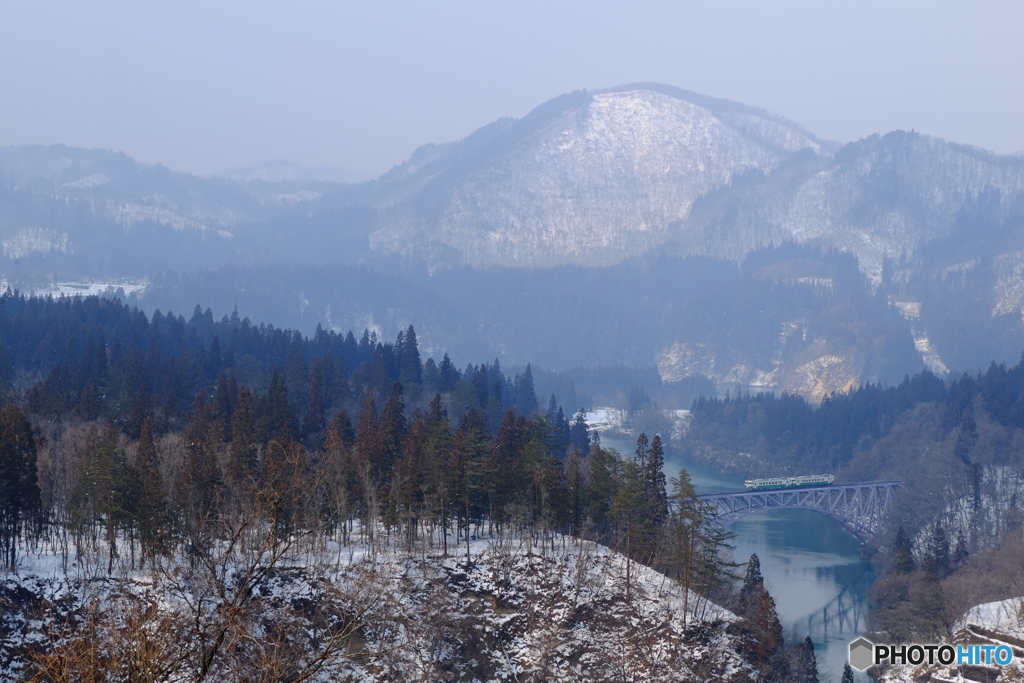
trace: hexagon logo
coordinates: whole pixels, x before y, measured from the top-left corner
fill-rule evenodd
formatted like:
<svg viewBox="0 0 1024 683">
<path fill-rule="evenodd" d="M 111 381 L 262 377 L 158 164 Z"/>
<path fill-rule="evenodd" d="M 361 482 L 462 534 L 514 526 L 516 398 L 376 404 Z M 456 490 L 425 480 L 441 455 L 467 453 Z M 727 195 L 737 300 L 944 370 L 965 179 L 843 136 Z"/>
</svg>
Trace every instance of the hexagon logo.
<svg viewBox="0 0 1024 683">
<path fill-rule="evenodd" d="M 849 660 L 851 667 L 863 672 L 873 664 L 874 656 L 874 644 L 865 638 L 861 637 L 850 643 L 849 648 Z"/>
</svg>

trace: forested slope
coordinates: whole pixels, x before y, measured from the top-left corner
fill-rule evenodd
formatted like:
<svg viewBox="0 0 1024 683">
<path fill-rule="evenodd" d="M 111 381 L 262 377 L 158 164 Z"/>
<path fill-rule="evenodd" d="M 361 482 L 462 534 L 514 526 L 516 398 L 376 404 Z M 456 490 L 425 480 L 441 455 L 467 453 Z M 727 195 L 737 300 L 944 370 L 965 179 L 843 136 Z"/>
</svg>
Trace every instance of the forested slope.
<svg viewBox="0 0 1024 683">
<path fill-rule="evenodd" d="M 751 474 L 835 472 L 837 482 L 899 479 L 905 481 L 886 517 L 886 527 L 876 542 L 878 567 L 884 576 L 875 583 L 876 625 L 898 639 L 943 634 L 972 605 L 1019 594 L 1018 575 L 1022 518 L 1020 503 L 1024 495 L 1024 362 L 1008 368 L 994 363 L 985 372 L 958 376 L 947 383 L 925 371 L 894 386 L 867 385 L 845 394 L 834 394 L 815 407 L 799 396 L 764 394 L 695 401 L 685 447 L 693 458 Z"/>
<path fill-rule="evenodd" d="M 437 676 L 473 677 L 496 671 L 578 671 L 583 679 L 603 680 L 608 671 L 602 643 L 579 629 L 630 639 L 641 626 L 645 634 L 620 665 L 653 672 L 661 661 L 740 680 L 777 680 L 782 638 L 762 648 L 760 630 L 778 627 L 772 604 L 737 621 L 708 603 L 729 593 L 721 552 L 726 537 L 706 519 L 685 473 L 668 482 L 661 436 L 639 436 L 635 453 L 623 456 L 592 441 L 582 414 L 568 421 L 555 401 L 539 412 L 530 367 L 509 379 L 495 362 L 456 368 L 447 356 L 422 362 L 412 325 L 391 342 L 321 331 L 310 337 L 196 309 L 190 319 L 160 312 L 150 318 L 119 301 L 99 298 L 34 299 L 10 293 L 0 298 L 6 405 L 0 412 L 0 545 L 5 578 L 0 598 L 8 608 L 0 624 L 0 663 L 8 673 L 35 675 L 42 681 L 139 674 L 138 680 L 247 680 L 248 672 L 273 670 L 273 680 L 329 680 L 332 671 L 351 676 L 406 675 L 428 664 Z M 573 606 L 540 597 L 557 585 L 577 585 Z M 529 615 L 548 607 L 564 615 L 552 630 Z M 391 652 L 394 629 L 407 629 L 402 652 Z M 492 651 L 497 644 L 522 650 L 514 657 Z M 501 629 L 496 637 L 477 635 L 477 627 Z M 491 583 L 466 593 L 466 580 Z M 473 604 L 508 599 L 480 612 Z M 575 655 L 546 657 L 544 647 Z M 524 617 L 505 627 L 512 609 Z M 422 647 L 438 648 L 424 659 Z"/>
</svg>

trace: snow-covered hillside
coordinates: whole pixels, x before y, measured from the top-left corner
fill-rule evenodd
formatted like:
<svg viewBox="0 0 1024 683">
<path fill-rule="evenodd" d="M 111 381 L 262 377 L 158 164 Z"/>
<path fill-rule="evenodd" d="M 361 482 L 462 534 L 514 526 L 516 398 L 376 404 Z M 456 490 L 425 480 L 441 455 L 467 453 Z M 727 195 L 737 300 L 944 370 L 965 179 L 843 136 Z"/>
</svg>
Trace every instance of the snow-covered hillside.
<svg viewBox="0 0 1024 683">
<path fill-rule="evenodd" d="M 1024 681 L 1024 624 L 1022 607 L 1024 598 L 1013 598 L 975 606 L 955 625 L 953 635 L 944 641 L 953 645 L 973 645 L 1008 646 L 1014 654 L 1013 662 L 1006 667 L 961 665 L 943 666 L 938 664 L 898 665 L 886 668 L 878 679 L 879 683 L 916 683 L 920 681 L 931 681 L 937 683 L 965 683 L 995 681 Z"/>
<path fill-rule="evenodd" d="M 278 666 L 291 655 L 293 667 L 308 666 L 318 652 L 330 644 L 330 633 L 345 635 L 345 647 L 336 647 L 312 680 L 391 681 L 399 680 L 506 681 L 676 681 L 745 680 L 750 672 L 724 628 L 736 618 L 659 574 L 601 546 L 556 535 L 545 539 L 494 537 L 451 546 L 445 558 L 438 547 L 374 551 L 364 544 L 286 555 L 257 581 L 249 582 L 244 564 L 190 569 L 184 563 L 110 578 L 105 572 L 74 567 L 66 576 L 53 556 L 31 556 L 18 573 L 0 577 L 0 597 L 5 607 L 0 622 L 0 676 L 13 678 L 28 671 L 25 660 L 87 648 L 104 649 L 111 663 L 139 656 L 140 647 L 172 628 L 174 643 L 162 643 L 161 657 L 178 657 L 173 681 L 194 673 L 197 657 L 211 646 L 208 637 L 228 610 L 234 615 L 230 630 L 239 650 L 223 653 L 218 676 L 242 677 L 240 652 L 251 653 L 253 666 Z M 244 587 L 254 596 L 243 604 L 236 597 Z M 290 636 L 274 629 L 281 623 L 294 630 Z"/>
<path fill-rule="evenodd" d="M 757 109 L 663 86 L 644 84 L 601 91 L 575 93 L 550 101 L 519 121 L 499 120 L 459 142 L 425 147 L 379 181 L 375 203 L 386 210 L 370 243 L 375 250 L 425 256 L 437 266 L 466 263 L 479 267 L 498 265 L 539 267 L 570 263 L 591 266 L 617 263 L 663 246 L 677 252 L 741 260 L 750 251 L 789 240 L 852 251 L 872 278 L 879 279 L 884 259 L 913 256 L 923 245 L 949 236 L 963 210 L 985 196 L 1009 209 L 1024 187 L 1024 159 L 998 155 L 914 133 L 878 134 L 836 150 L 795 124 Z"/>
<path fill-rule="evenodd" d="M 1024 162 L 912 133 L 895 132 L 882 137 L 876 135 L 848 146 L 837 155 L 834 164 L 808 178 L 791 196 L 776 196 L 780 203 L 775 211 L 761 215 L 777 226 L 777 236 L 795 241 L 817 243 L 856 253 L 863 268 L 877 280 L 881 275 L 883 260 L 916 253 L 920 246 L 949 235 L 963 207 L 985 193 L 994 193 L 1008 204 L 1024 189 Z"/>
<path fill-rule="evenodd" d="M 534 113 L 522 121 L 531 123 L 520 132 L 514 125 L 493 145 L 447 169 L 422 191 L 431 195 L 427 212 L 416 202 L 397 208 L 372 237 L 373 248 L 386 251 L 424 250 L 442 259 L 453 251 L 473 266 L 508 265 L 533 267 L 569 263 L 601 266 L 640 254 L 666 241 L 687 217 L 695 199 L 751 170 L 768 172 L 792 152 L 805 148 L 821 152 L 822 144 L 799 127 L 757 110 L 669 89 L 639 86 L 585 94 L 554 115 Z"/>
</svg>

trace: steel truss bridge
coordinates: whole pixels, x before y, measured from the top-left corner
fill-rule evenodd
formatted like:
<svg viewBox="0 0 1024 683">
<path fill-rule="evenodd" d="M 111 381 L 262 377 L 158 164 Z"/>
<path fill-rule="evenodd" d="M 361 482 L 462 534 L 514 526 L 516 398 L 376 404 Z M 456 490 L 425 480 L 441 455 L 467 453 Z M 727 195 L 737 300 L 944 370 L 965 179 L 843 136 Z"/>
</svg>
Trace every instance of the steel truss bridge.
<svg viewBox="0 0 1024 683">
<path fill-rule="evenodd" d="M 880 527 L 883 517 L 891 502 L 895 490 L 904 484 L 900 481 L 857 483 L 813 487 L 707 494 L 698 496 L 715 520 L 723 526 L 727 526 L 749 515 L 765 511 L 780 509 L 811 509 L 835 519 L 863 542 L 873 537 Z"/>
</svg>

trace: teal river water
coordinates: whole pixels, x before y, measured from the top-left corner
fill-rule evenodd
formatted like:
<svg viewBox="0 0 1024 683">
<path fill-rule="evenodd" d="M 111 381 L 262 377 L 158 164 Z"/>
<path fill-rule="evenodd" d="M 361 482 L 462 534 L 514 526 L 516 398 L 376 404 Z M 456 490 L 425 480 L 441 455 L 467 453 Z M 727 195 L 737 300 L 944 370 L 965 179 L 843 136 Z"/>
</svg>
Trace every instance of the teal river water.
<svg viewBox="0 0 1024 683">
<path fill-rule="evenodd" d="M 733 555 L 736 561 L 745 563 L 752 553 L 758 554 L 767 588 L 775 600 L 788 644 L 810 635 L 815 644 L 821 682 L 839 681 L 849 642 L 865 631 L 868 608 L 868 591 L 873 577 L 869 563 L 860 557 L 860 542 L 829 517 L 807 510 L 781 510 L 752 515 L 729 527 L 735 534 Z M 667 480 L 677 475 L 679 468 L 686 467 L 698 493 L 743 490 L 742 480 L 667 454 L 665 470 Z M 602 437 L 603 445 L 616 449 L 625 455 L 633 452 L 635 446 L 626 441 Z M 860 675 L 857 680 L 868 681 L 867 676 Z"/>
</svg>

